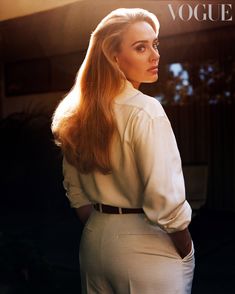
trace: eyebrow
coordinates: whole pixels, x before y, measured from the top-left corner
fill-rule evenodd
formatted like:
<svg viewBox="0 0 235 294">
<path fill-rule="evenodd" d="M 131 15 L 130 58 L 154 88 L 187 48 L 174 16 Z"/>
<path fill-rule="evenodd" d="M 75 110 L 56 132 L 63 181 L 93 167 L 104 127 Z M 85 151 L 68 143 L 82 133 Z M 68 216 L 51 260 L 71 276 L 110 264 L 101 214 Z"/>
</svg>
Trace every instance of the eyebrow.
<svg viewBox="0 0 235 294">
<path fill-rule="evenodd" d="M 130 46 L 133 46 L 137 44 L 138 43 L 147 43 L 150 41 L 146 40 L 139 40 L 135 42 Z M 158 41 L 158 38 L 156 38 L 152 41 L 154 42 Z"/>
</svg>

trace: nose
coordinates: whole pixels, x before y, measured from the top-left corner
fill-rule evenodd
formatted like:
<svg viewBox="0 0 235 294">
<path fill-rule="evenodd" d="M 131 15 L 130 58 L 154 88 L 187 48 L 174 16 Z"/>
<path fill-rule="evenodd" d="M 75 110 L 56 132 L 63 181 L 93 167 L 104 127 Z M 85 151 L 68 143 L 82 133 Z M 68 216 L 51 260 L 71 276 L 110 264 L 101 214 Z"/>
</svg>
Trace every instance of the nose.
<svg viewBox="0 0 235 294">
<path fill-rule="evenodd" d="M 160 55 L 158 49 L 157 50 L 153 48 L 151 48 L 151 50 L 149 58 L 151 62 L 155 62 L 159 60 L 160 59 Z"/>
</svg>

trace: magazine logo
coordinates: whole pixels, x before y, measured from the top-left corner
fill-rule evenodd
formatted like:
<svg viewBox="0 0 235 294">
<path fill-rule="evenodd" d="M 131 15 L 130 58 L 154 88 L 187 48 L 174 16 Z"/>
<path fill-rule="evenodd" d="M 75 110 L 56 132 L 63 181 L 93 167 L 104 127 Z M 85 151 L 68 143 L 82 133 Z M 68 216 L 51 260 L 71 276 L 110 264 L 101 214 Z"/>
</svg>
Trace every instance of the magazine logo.
<svg viewBox="0 0 235 294">
<path fill-rule="evenodd" d="M 169 11 L 174 21 L 178 18 L 182 20 L 183 21 L 189 21 L 193 18 L 197 20 L 198 21 L 232 21 L 232 4 L 198 4 L 194 6 L 191 5 L 187 3 L 179 5 L 178 6 L 174 8 L 172 4 L 168 4 Z"/>
</svg>

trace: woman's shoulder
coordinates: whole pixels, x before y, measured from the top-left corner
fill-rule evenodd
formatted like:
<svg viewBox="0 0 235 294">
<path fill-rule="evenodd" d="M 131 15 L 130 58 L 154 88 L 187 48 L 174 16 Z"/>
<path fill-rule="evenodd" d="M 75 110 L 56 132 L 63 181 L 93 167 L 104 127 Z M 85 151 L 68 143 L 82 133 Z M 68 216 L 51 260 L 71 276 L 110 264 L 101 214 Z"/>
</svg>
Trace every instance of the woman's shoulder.
<svg viewBox="0 0 235 294">
<path fill-rule="evenodd" d="M 131 83 L 127 80 L 125 86 L 121 93 L 114 98 L 116 106 L 122 107 L 121 112 L 125 112 L 128 116 L 131 115 L 132 117 L 138 115 L 138 117 L 141 116 L 145 117 L 154 118 L 160 116 L 165 116 L 165 112 L 160 102 L 155 98 L 145 94 L 139 90 L 133 87 Z"/>
<path fill-rule="evenodd" d="M 138 111 L 134 111 L 139 114 L 137 115 L 139 116 L 148 116 L 151 118 L 155 118 L 159 116 L 165 116 L 165 112 L 160 102 L 155 98 L 145 94 L 139 91 L 140 92 L 136 95 L 125 101 L 125 104 Z"/>
</svg>

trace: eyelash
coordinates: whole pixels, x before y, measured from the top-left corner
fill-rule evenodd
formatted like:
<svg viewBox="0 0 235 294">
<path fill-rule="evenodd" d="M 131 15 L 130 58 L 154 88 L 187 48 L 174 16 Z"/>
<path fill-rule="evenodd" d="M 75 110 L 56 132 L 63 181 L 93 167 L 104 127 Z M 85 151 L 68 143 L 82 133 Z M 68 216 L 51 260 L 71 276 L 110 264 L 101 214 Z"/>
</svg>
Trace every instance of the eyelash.
<svg viewBox="0 0 235 294">
<path fill-rule="evenodd" d="M 145 52 L 141 49 L 144 48 L 145 50 L 146 46 L 144 45 L 140 45 L 136 47 L 136 50 L 139 52 Z M 158 40 L 157 42 L 153 44 L 153 48 L 156 50 L 158 50 L 159 42 Z"/>
<path fill-rule="evenodd" d="M 158 40 L 157 42 L 153 44 L 154 47 L 157 51 L 158 49 L 158 47 L 160 43 Z M 155 46 L 156 46 L 156 47 L 155 48 Z"/>
</svg>

